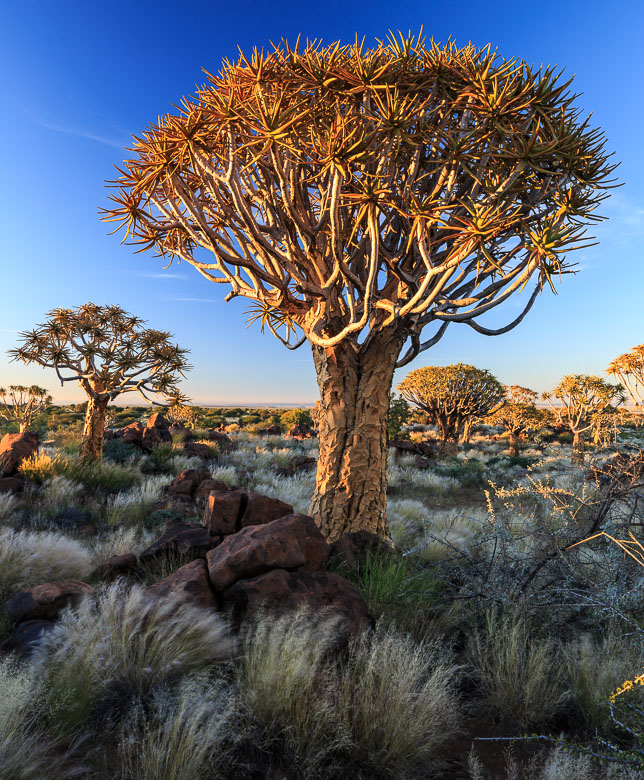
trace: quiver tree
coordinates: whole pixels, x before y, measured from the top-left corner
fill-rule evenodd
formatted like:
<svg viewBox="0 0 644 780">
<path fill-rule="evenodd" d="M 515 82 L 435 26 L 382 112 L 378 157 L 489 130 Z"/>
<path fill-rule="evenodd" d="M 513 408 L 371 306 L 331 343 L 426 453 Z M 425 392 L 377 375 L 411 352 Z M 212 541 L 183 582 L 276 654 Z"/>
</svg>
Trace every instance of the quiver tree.
<svg viewBox="0 0 644 780">
<path fill-rule="evenodd" d="M 188 261 L 208 280 L 230 287 L 226 301 L 239 296 L 251 300 L 253 315 L 290 349 L 310 343 L 320 392 L 320 454 L 311 512 L 329 539 L 360 528 L 386 536 L 386 436 L 389 395 L 395 367 L 405 365 L 443 336 L 449 323 L 461 322 L 488 336 L 506 332 L 522 320 L 540 291 L 568 269 L 563 253 L 581 246 L 585 228 L 609 185 L 611 172 L 600 131 L 591 128 L 553 67 L 535 69 L 518 60 L 507 61 L 486 47 L 427 44 L 420 38 L 400 36 L 367 50 L 363 45 L 282 45 L 225 63 L 218 75 L 206 74 L 207 83 L 133 141 L 132 156 L 119 170 L 104 219 L 118 223 L 126 240 L 165 259 Z M 502 327 L 483 326 L 476 319 L 523 291 L 521 314 Z"/>
<path fill-rule="evenodd" d="M 440 456 L 445 457 L 457 454 L 458 441 L 462 438 L 467 424 L 491 414 L 505 402 L 505 388 L 489 371 L 460 363 L 444 367 L 425 367 L 414 370 L 399 384 L 398 388 L 403 397 L 428 413 L 430 422 L 438 427 L 441 439 Z"/>
<path fill-rule="evenodd" d="M 29 387 L 18 385 L 11 385 L 8 389 L 0 388 L 0 417 L 10 423 L 18 423 L 20 433 L 28 431 L 36 417 L 50 406 L 52 402 L 52 397 L 46 389 L 35 385 Z"/>
<path fill-rule="evenodd" d="M 619 380 L 628 394 L 633 404 L 637 406 L 644 406 L 644 344 L 634 347 L 628 352 L 614 359 L 609 365 L 606 372 Z"/>
<path fill-rule="evenodd" d="M 509 434 L 509 452 L 511 456 L 519 456 L 521 437 L 538 430 L 545 424 L 543 410 L 536 408 L 537 393 L 529 389 L 516 385 L 505 387 L 507 399 L 503 406 L 487 417 L 487 422 L 494 426 L 500 427 Z"/>
<path fill-rule="evenodd" d="M 586 433 L 592 436 L 595 429 L 605 426 L 607 418 L 613 408 L 624 402 L 626 396 L 623 388 L 620 384 L 614 385 L 597 376 L 581 375 L 564 376 L 552 393 L 543 393 L 543 399 L 547 400 L 559 424 L 569 429 L 573 435 L 572 458 L 572 465 L 583 465 Z M 557 400 L 558 404 L 553 404 L 553 398 Z"/>
<path fill-rule="evenodd" d="M 22 345 L 10 351 L 13 359 L 54 369 L 62 387 L 67 382 L 77 382 L 88 396 L 80 455 L 101 458 L 107 405 L 123 393 L 136 391 L 148 402 L 161 404 L 148 396 L 160 394 L 174 399 L 181 397 L 177 388 L 178 374 L 182 375 L 189 367 L 186 359 L 187 351 L 170 342 L 170 332 L 143 328 L 144 321 L 116 306 L 100 306 L 90 303 L 72 309 L 57 308 L 47 314 L 48 320 L 31 331 L 21 333 Z"/>
<path fill-rule="evenodd" d="M 199 413 L 194 407 L 178 402 L 180 403 L 171 404 L 165 413 L 166 419 L 172 424 L 184 425 L 187 429 L 196 429 L 199 419 Z"/>
</svg>

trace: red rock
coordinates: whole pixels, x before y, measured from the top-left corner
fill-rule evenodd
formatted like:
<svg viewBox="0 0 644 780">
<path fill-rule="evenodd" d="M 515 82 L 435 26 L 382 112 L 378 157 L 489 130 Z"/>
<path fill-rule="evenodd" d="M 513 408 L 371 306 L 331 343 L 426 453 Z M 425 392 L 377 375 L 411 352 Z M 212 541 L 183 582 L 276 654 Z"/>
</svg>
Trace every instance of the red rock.
<svg viewBox="0 0 644 780">
<path fill-rule="evenodd" d="M 15 475 L 22 460 L 31 456 L 37 451 L 39 439 L 38 434 L 29 432 L 23 432 L 25 433 L 5 434 L 0 442 L 0 477 L 10 477 Z"/>
<path fill-rule="evenodd" d="M 216 610 L 217 606 L 216 598 L 209 581 L 206 562 L 202 559 L 197 559 L 181 567 L 171 575 L 148 587 L 144 591 L 147 595 L 160 598 L 171 596 L 198 606 L 205 607 Z"/>
<path fill-rule="evenodd" d="M 193 434 L 192 431 L 183 425 L 178 423 L 174 423 L 169 427 L 169 431 L 173 440 L 183 442 L 193 438 Z"/>
<path fill-rule="evenodd" d="M 18 623 L 34 619 L 49 620 L 55 620 L 62 609 L 70 605 L 77 605 L 83 597 L 94 592 L 94 588 L 83 582 L 72 579 L 54 582 L 49 582 L 37 585 L 18 593 L 2 605 L 2 611 L 6 612 L 11 620 Z"/>
<path fill-rule="evenodd" d="M 207 496 L 212 492 L 226 492 L 231 489 L 222 481 L 211 479 L 206 479 L 199 483 L 196 492 L 195 496 Z"/>
<path fill-rule="evenodd" d="M 194 495 L 201 484 L 206 480 L 210 480 L 211 476 L 210 472 L 206 469 L 188 469 L 181 472 L 176 476 L 167 489 L 169 494 L 183 494 Z"/>
<path fill-rule="evenodd" d="M 223 609 L 230 611 L 236 621 L 256 616 L 265 612 L 276 613 L 306 608 L 317 614 L 323 610 L 340 616 L 349 632 L 356 634 L 368 627 L 370 623 L 366 604 L 357 590 L 346 580 L 340 576 L 323 571 L 309 572 L 289 572 L 282 569 L 276 569 L 253 578 L 238 581 L 224 592 L 222 598 Z"/>
<path fill-rule="evenodd" d="M 183 452 L 190 457 L 198 457 L 202 459 L 211 459 L 211 452 L 209 446 L 206 444 L 198 443 L 192 440 L 188 440 L 183 445 Z"/>
<path fill-rule="evenodd" d="M 114 579 L 132 571 L 137 567 L 138 561 L 137 556 L 131 553 L 127 553 L 120 555 L 112 556 L 101 567 L 103 576 L 109 579 Z"/>
<path fill-rule="evenodd" d="M 144 426 L 139 422 L 134 422 L 129 425 L 115 431 L 115 437 L 126 443 L 131 443 L 137 446 L 141 447 L 142 437 Z"/>
<path fill-rule="evenodd" d="M 13 477 L 8 477 L 0 478 L 0 493 L 17 493 L 23 490 L 24 484 L 24 479 L 18 475 Z"/>
<path fill-rule="evenodd" d="M 251 525 L 263 525 L 276 519 L 293 513 L 293 506 L 279 500 L 258 494 L 233 490 L 229 490 L 225 493 L 216 491 L 210 493 L 205 509 L 202 524 L 213 534 L 231 534 Z"/>
<path fill-rule="evenodd" d="M 193 558 L 204 558 L 207 552 L 220 542 L 220 537 L 210 535 L 207 529 L 198 524 L 176 522 L 168 524 L 160 538 L 140 554 L 140 561 L 146 561 L 170 553 L 179 553 L 187 555 Z"/>
<path fill-rule="evenodd" d="M 168 429 L 157 426 L 152 426 L 148 425 L 142 432 L 141 439 L 141 446 L 144 451 L 149 452 L 155 447 L 165 443 L 172 443 L 172 437 Z"/>
<path fill-rule="evenodd" d="M 271 425 L 266 428 L 259 431 L 260 435 L 275 435 L 279 436 L 283 433 L 280 427 L 276 425 Z"/>
<path fill-rule="evenodd" d="M 246 527 L 237 533 L 225 537 L 220 545 L 207 553 L 208 570 L 211 583 L 216 591 L 223 591 L 238 580 L 250 578 L 275 568 L 300 571 L 317 570 L 321 568 L 328 554 L 328 545 L 313 519 L 305 515 L 291 514 L 262 525 Z"/>
<path fill-rule="evenodd" d="M 241 527 L 264 524 L 283 516 L 293 514 L 293 507 L 289 504 L 278 499 L 254 493 L 248 493 L 247 503 L 246 508 L 242 517 Z"/>
<path fill-rule="evenodd" d="M 215 442 L 224 450 L 232 448 L 234 443 L 232 439 L 227 435 L 225 433 L 214 430 L 210 430 L 207 435 L 208 439 Z"/>
<path fill-rule="evenodd" d="M 307 426 L 303 424 L 296 424 L 288 431 L 287 436 L 294 438 L 301 439 L 306 439 L 316 437 L 317 435 L 315 431 Z"/>
<path fill-rule="evenodd" d="M 209 493 L 205 508 L 202 523 L 211 534 L 232 534 L 241 529 L 241 517 L 246 506 L 246 494 L 240 491 L 222 491 L 216 490 Z"/>
<path fill-rule="evenodd" d="M 147 422 L 147 428 L 156 428 L 164 430 L 168 430 L 169 426 L 168 422 L 165 418 L 162 413 L 157 412 L 151 415 Z"/>
</svg>

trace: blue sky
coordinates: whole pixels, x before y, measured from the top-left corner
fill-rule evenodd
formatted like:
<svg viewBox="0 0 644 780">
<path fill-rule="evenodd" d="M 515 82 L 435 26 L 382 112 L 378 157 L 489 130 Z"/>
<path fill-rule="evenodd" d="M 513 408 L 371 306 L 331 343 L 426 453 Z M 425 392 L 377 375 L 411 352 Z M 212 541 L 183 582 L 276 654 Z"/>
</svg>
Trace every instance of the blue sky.
<svg viewBox="0 0 644 780">
<path fill-rule="evenodd" d="M 223 58 L 282 37 L 321 37 L 326 41 L 384 37 L 389 29 L 419 30 L 442 42 L 451 36 L 458 43 L 492 44 L 506 57 L 518 56 L 532 63 L 557 63 L 575 78 L 575 91 L 583 93 L 579 103 L 605 131 L 623 183 L 601 210 L 610 219 L 593 230 L 601 245 L 576 253 L 579 274 L 564 278 L 557 297 L 545 292 L 519 328 L 501 337 L 480 336 L 465 325 L 451 325 L 442 341 L 396 375 L 396 383 L 412 368 L 464 361 L 492 371 L 502 381 L 546 391 L 565 373 L 602 373 L 610 359 L 644 340 L 642 245 L 644 241 L 644 158 L 642 144 L 641 36 L 644 29 L 644 6 L 638 0 L 509 2 L 436 2 L 331 0 L 317 5 L 283 0 L 272 2 L 112 2 L 100 4 L 67 0 L 59 4 L 42 0 L 20 7 L 15 3 L 4 6 L 0 36 L 3 120 L 0 124 L 1 184 L 0 385 L 40 383 L 59 401 L 84 399 L 80 390 L 58 386 L 52 371 L 7 362 L 6 350 L 16 345 L 17 331 L 33 328 L 52 307 L 113 302 L 146 319 L 151 327 L 172 330 L 179 345 L 191 349 L 194 368 L 182 386 L 197 403 L 312 402 L 318 396 L 312 361 L 307 345 L 292 353 L 256 328 L 245 329 L 244 302 L 224 303 L 225 286 L 211 284 L 184 264 L 163 272 L 161 261 L 121 245 L 96 214 L 106 202 L 105 180 L 113 177 L 113 166 L 128 156 L 123 150 L 131 138 L 204 80 L 201 68 L 217 71 Z"/>
</svg>

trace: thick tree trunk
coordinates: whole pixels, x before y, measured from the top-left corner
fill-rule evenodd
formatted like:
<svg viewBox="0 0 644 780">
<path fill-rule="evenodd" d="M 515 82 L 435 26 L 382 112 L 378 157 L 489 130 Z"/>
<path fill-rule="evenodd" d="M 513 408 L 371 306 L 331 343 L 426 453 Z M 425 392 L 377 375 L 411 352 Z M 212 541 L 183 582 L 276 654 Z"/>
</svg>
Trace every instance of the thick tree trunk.
<svg viewBox="0 0 644 780">
<path fill-rule="evenodd" d="M 572 465 L 582 466 L 584 464 L 585 456 L 585 438 L 583 432 L 573 432 L 572 456 L 571 461 Z"/>
<path fill-rule="evenodd" d="M 95 399 L 89 398 L 85 416 L 83 433 L 80 453 L 81 457 L 88 457 L 100 459 L 102 455 L 106 413 L 108 403 L 108 399 Z"/>
<path fill-rule="evenodd" d="M 519 434 L 514 432 L 510 431 L 509 436 L 509 453 L 511 457 L 519 456 L 520 452 L 520 441 Z"/>
<path fill-rule="evenodd" d="M 442 439 L 439 449 L 438 455 L 439 459 L 444 459 L 450 457 L 456 457 L 458 453 L 458 439 L 452 436 Z"/>
<path fill-rule="evenodd" d="M 319 433 L 320 452 L 317 468 L 316 489 L 309 511 L 329 541 L 334 541 L 344 534 L 361 530 L 389 538 L 386 516 L 386 499 L 387 425 L 390 394 L 395 364 L 404 340 L 402 334 L 392 331 L 376 336 L 367 349 L 358 351 L 352 343 L 342 343 L 330 349 L 312 347 L 320 392 Z"/>
</svg>

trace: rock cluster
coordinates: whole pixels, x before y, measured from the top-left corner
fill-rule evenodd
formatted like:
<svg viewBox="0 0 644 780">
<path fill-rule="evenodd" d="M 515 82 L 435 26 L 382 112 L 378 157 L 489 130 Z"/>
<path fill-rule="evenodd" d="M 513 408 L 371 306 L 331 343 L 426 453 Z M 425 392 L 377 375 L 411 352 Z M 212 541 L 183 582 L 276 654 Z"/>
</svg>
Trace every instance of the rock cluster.
<svg viewBox="0 0 644 780">
<path fill-rule="evenodd" d="M 202 523 L 189 523 L 176 518 L 169 520 L 159 538 L 138 556 L 131 554 L 114 556 L 104 563 L 99 572 L 106 581 L 129 575 L 137 576 L 152 561 L 161 559 L 172 561 L 179 557 L 186 562 L 168 576 L 145 589 L 150 598 L 161 599 L 171 597 L 230 615 L 236 626 L 261 613 L 307 608 L 315 612 L 326 610 L 338 615 L 347 633 L 358 633 L 370 623 L 366 605 L 358 592 L 345 578 L 324 569 L 330 551 L 334 559 L 352 564 L 376 541 L 354 534 L 340 545 L 329 546 L 311 516 L 294 513 L 292 506 L 275 498 L 231 488 L 212 480 L 208 471 L 194 469 L 181 472 L 168 487 L 168 494 L 194 503 L 200 496 L 206 498 Z M 52 628 L 60 610 L 77 603 L 80 598 L 94 592 L 90 585 L 73 580 L 38 585 L 21 592 L 0 607 L 18 625 L 0 649 L 29 652 L 42 633 Z"/>
</svg>

